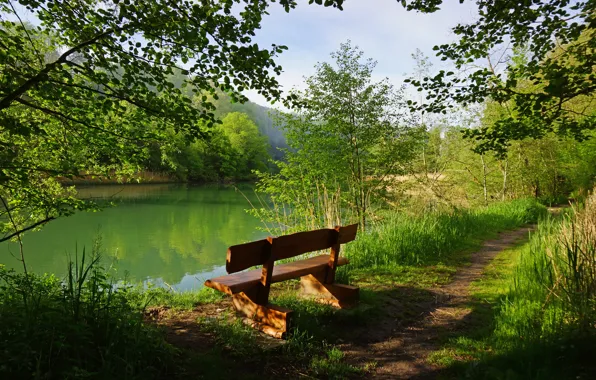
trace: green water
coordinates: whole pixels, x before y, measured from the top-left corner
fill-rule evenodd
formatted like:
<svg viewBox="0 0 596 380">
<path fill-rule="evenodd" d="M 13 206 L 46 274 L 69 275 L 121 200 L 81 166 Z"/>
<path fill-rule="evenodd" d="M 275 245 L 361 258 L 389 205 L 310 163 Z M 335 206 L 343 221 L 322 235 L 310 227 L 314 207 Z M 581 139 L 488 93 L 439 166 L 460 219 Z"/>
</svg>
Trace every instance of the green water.
<svg viewBox="0 0 596 380">
<path fill-rule="evenodd" d="M 266 233 L 256 230 L 261 223 L 244 211 L 250 207 L 245 196 L 254 202 L 255 196 L 251 189 L 243 189 L 242 193 L 230 187 L 166 185 L 129 185 L 125 186 L 102 186 L 80 189 L 80 197 L 91 197 L 113 200 L 117 205 L 95 213 L 83 212 L 50 222 L 40 231 L 26 234 L 23 239 L 25 256 L 29 271 L 37 273 L 53 273 L 59 276 L 65 276 L 68 256 L 92 247 L 94 239 L 100 237 L 105 266 L 113 265 L 119 278 L 127 278 L 133 281 L 149 281 L 157 285 L 168 285 L 180 290 L 199 289 L 205 280 L 213 276 L 225 274 L 224 266 L 228 246 L 264 237 Z M 21 271 L 21 265 L 10 253 L 18 254 L 18 246 L 14 243 L 0 243 L 0 262 Z"/>
</svg>

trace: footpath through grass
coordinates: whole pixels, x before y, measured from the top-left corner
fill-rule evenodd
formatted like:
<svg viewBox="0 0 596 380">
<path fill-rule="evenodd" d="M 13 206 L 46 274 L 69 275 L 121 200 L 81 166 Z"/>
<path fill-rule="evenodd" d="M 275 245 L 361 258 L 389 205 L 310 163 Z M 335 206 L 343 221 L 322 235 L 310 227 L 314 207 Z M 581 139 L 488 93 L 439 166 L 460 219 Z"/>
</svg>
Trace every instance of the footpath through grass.
<svg viewBox="0 0 596 380">
<path fill-rule="evenodd" d="M 580 207 L 561 216 L 544 220 L 539 224 L 539 228 L 528 243 L 500 254 L 486 270 L 482 279 L 474 283 L 472 290 L 473 298 L 470 306 L 473 310 L 468 331 L 459 331 L 457 336 L 449 337 L 443 349 L 431 356 L 431 361 L 448 368 L 444 378 L 505 379 L 596 379 L 596 364 L 593 359 L 596 348 L 596 195 L 586 201 L 585 208 Z"/>
<path fill-rule="evenodd" d="M 343 378 L 363 375 L 377 363 L 367 363 L 357 368 L 346 364 L 336 345 L 351 336 L 352 332 L 374 327 L 383 313 L 392 312 L 400 320 L 416 318 L 416 312 L 387 310 L 386 303 L 389 298 L 404 297 L 404 304 L 416 305 L 430 296 L 427 288 L 448 282 L 458 266 L 466 262 L 468 253 L 498 232 L 534 222 L 546 209 L 533 201 L 521 200 L 501 203 L 480 209 L 431 214 L 418 217 L 388 214 L 386 219 L 370 228 L 342 251 L 352 262 L 339 272 L 339 281 L 353 283 L 361 287 L 361 303 L 352 310 L 340 310 L 296 297 L 297 280 L 274 285 L 271 302 L 295 311 L 294 328 L 286 344 L 276 349 L 265 349 L 259 342 L 259 336 L 233 316 L 223 296 L 210 289 L 187 293 L 175 293 L 162 289 L 141 289 L 129 286 L 114 286 L 108 275 L 94 261 L 90 264 L 81 263 L 70 269 L 71 276 L 64 281 L 50 276 L 25 276 L 0 268 L 0 377 L 7 378 L 163 378 L 198 376 L 209 378 L 249 377 L 251 373 L 268 377 L 298 374 L 320 378 Z M 218 315 L 199 315 L 191 322 L 200 329 L 196 339 L 203 340 L 200 350 L 166 344 L 164 328 L 147 322 L 147 308 L 156 306 L 173 311 L 185 310 L 189 313 L 211 305 Z"/>
</svg>

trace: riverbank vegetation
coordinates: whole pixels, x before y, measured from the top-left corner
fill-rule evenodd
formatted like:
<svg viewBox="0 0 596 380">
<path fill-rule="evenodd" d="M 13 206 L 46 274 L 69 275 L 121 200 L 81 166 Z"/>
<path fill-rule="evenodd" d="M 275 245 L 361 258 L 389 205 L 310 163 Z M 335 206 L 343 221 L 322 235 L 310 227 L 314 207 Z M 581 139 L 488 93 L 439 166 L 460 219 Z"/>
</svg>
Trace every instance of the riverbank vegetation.
<svg viewBox="0 0 596 380">
<path fill-rule="evenodd" d="M 583 205 L 578 205 L 556 216 L 543 220 L 529 242 L 502 253 L 486 271 L 485 277 L 473 285 L 473 308 L 479 315 L 477 321 L 462 335 L 449 338 L 444 348 L 433 355 L 432 360 L 452 368 L 452 373 L 469 378 L 496 379 L 503 377 L 525 379 L 592 378 L 596 372 L 596 368 L 589 355 L 596 347 L 596 296 L 595 292 L 596 256 L 596 194 L 592 194 Z"/>
<path fill-rule="evenodd" d="M 100 266 L 101 246 L 94 246 L 92 254 L 75 256 L 65 280 L 49 275 L 22 274 L 0 267 L 0 340 L 3 365 L 0 372 L 11 378 L 45 377 L 56 378 L 101 377 L 152 378 L 169 375 L 183 376 L 186 371 L 214 371 L 215 378 L 225 378 L 222 374 L 216 375 L 219 366 L 227 365 L 226 360 L 246 361 L 250 357 L 273 366 L 276 361 L 307 371 L 314 376 L 345 376 L 363 371 L 343 362 L 341 352 L 333 345 L 345 337 L 344 324 L 360 327 L 375 323 L 371 316 L 383 314 L 384 294 L 391 285 L 413 286 L 420 291 L 435 285 L 447 283 L 458 267 L 468 259 L 469 252 L 497 232 L 534 222 L 545 212 L 545 208 L 534 201 L 513 201 L 488 208 L 450 213 L 443 212 L 402 219 L 399 214 L 387 215 L 387 221 L 374 226 L 360 236 L 356 244 L 347 246 L 346 256 L 354 263 L 339 273 L 343 279 L 362 287 L 362 301 L 356 309 L 344 311 L 297 297 L 296 283 L 279 283 L 274 289 L 273 303 L 296 310 L 297 320 L 287 345 L 281 350 L 265 354 L 257 336 L 253 331 L 227 313 L 228 305 L 216 306 L 222 310 L 209 319 L 202 314 L 195 315 L 198 333 L 191 335 L 210 348 L 206 352 L 181 349 L 166 342 L 163 329 L 146 322 L 161 311 L 189 311 L 206 304 L 221 304 L 225 297 L 209 289 L 181 293 L 161 288 L 148 288 L 117 281 L 112 272 Z M 213 360 L 213 347 L 224 355 L 206 368 L 195 368 L 190 359 L 203 363 Z"/>
</svg>

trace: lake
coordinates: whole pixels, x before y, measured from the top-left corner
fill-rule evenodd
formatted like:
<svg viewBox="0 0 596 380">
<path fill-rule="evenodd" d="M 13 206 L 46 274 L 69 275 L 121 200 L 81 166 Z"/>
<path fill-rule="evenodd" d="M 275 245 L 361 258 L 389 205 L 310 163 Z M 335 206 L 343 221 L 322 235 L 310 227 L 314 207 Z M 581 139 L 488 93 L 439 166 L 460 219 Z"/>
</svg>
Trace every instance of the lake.
<svg viewBox="0 0 596 380">
<path fill-rule="evenodd" d="M 50 222 L 41 231 L 28 233 L 23 236 L 24 251 L 29 271 L 37 273 L 53 273 L 59 276 L 65 276 L 69 255 L 81 254 L 84 246 L 89 253 L 95 239 L 100 238 L 104 266 L 114 265 L 118 279 L 127 278 L 134 282 L 149 281 L 160 286 L 170 286 L 178 290 L 190 290 L 200 288 L 205 280 L 211 277 L 225 274 L 225 260 L 228 246 L 262 238 L 269 234 L 257 229 L 262 225 L 260 221 L 245 212 L 250 206 L 249 200 L 254 203 L 258 201 L 252 189 L 247 187 L 239 191 L 233 187 L 213 186 L 161 185 L 107 185 L 79 189 L 79 195 L 84 198 L 92 197 L 112 200 L 116 205 L 97 212 L 82 212 Z M 18 245 L 14 243 L 0 243 L 0 262 L 11 268 L 22 271 L 20 262 L 11 256 L 11 252 L 18 256 Z"/>
</svg>

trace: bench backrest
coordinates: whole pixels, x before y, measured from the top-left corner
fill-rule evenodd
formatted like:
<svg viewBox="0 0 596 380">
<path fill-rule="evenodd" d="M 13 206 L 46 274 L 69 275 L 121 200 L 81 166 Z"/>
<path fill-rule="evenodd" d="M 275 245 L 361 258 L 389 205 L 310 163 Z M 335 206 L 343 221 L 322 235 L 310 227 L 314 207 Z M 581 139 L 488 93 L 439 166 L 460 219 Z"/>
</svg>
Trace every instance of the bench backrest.
<svg viewBox="0 0 596 380">
<path fill-rule="evenodd" d="M 340 226 L 333 229 L 323 229 L 298 233 L 277 237 L 271 237 L 261 240 L 229 247 L 227 254 L 226 269 L 228 273 L 234 273 L 258 265 L 264 265 L 269 262 L 294 257 L 306 253 L 331 248 L 352 241 L 356 238 L 358 224 L 346 226 Z"/>
</svg>

